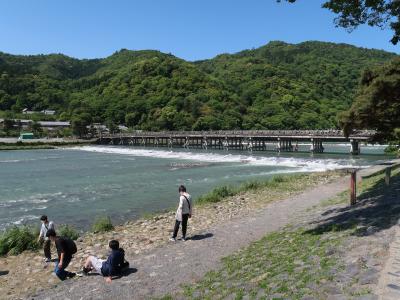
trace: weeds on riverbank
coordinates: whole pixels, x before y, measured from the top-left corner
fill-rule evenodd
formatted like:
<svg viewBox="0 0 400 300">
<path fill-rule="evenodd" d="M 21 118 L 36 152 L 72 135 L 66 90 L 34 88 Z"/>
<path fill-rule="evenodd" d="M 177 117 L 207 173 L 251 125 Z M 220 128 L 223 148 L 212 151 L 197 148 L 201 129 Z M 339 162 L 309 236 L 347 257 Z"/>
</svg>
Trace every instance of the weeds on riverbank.
<svg viewBox="0 0 400 300">
<path fill-rule="evenodd" d="M 92 231 L 95 233 L 99 233 L 106 232 L 110 231 L 114 229 L 114 227 L 111 221 L 110 217 L 98 217 L 95 221 L 92 226 Z"/>
<path fill-rule="evenodd" d="M 9 228 L 0 235 L 0 255 L 4 256 L 8 254 L 11 255 L 16 255 L 21 253 L 26 250 L 34 250 L 38 249 L 39 245 L 37 241 L 37 236 L 38 238 L 39 233 L 38 229 L 35 229 L 31 227 L 25 226 L 21 226 L 19 227 L 15 226 L 10 228 Z"/>
<path fill-rule="evenodd" d="M 276 188 L 280 186 L 280 184 L 298 181 L 310 176 L 305 174 L 297 174 L 295 175 L 287 175 L 283 176 L 279 175 L 275 176 L 268 180 L 264 181 L 249 181 L 241 184 L 240 186 L 236 187 L 230 185 L 218 187 L 214 188 L 211 192 L 201 196 L 196 200 L 196 204 L 214 203 L 219 202 L 228 197 L 234 196 L 251 190 L 257 190 L 265 188 Z"/>
<path fill-rule="evenodd" d="M 79 233 L 73 226 L 65 224 L 66 225 L 62 225 L 58 226 L 57 231 L 57 235 L 62 237 L 66 237 L 71 239 L 74 240 L 79 239 L 77 238 L 81 235 Z"/>
</svg>

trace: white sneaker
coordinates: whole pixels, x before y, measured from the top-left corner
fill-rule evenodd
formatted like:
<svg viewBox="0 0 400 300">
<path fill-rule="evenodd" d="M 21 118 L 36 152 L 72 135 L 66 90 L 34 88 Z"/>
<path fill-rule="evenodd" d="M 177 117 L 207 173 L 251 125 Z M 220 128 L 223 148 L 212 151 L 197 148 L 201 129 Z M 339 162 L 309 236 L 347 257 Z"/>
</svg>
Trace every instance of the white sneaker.
<svg viewBox="0 0 400 300">
<path fill-rule="evenodd" d="M 185 242 L 187 240 L 185 239 L 187 238 L 183 237 L 180 239 Z"/>
<path fill-rule="evenodd" d="M 169 239 L 169 241 L 174 242 L 176 242 L 176 239 L 172 237 Z"/>
</svg>

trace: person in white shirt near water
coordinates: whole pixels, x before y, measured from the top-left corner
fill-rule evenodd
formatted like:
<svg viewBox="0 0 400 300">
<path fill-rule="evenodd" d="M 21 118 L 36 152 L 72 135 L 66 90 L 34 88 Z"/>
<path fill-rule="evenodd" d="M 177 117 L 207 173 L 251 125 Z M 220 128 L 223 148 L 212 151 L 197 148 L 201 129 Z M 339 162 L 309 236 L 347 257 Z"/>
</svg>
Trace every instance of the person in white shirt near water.
<svg viewBox="0 0 400 300">
<path fill-rule="evenodd" d="M 192 199 L 190 195 L 186 191 L 186 187 L 182 185 L 180 186 L 179 187 L 179 192 L 180 196 L 179 200 L 179 204 L 178 208 L 176 212 L 176 219 L 174 228 L 173 235 L 169 240 L 175 242 L 179 229 L 179 228 L 182 223 L 182 241 L 186 241 L 186 235 L 188 220 L 192 215 L 193 206 L 192 203 Z"/>
<path fill-rule="evenodd" d="M 51 248 L 50 250 L 51 243 L 50 239 L 46 236 L 47 231 L 50 229 L 55 230 L 55 227 L 53 222 L 52 221 L 48 221 L 48 217 L 44 214 L 40 219 L 42 223 L 39 236 L 38 239 L 38 243 L 43 242 L 43 247 L 45 258 L 44 257 L 45 262 L 50 262 L 51 260 Z"/>
</svg>

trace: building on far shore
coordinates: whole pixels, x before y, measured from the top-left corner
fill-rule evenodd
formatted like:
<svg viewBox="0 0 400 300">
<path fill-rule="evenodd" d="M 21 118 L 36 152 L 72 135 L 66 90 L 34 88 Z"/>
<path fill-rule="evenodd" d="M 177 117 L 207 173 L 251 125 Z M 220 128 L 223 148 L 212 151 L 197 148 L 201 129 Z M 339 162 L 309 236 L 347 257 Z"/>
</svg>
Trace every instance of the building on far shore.
<svg viewBox="0 0 400 300">
<path fill-rule="evenodd" d="M 48 109 L 40 111 L 32 111 L 27 108 L 26 108 L 22 110 L 22 113 L 25 114 L 38 114 L 51 115 L 55 115 L 56 111 L 54 110 L 50 110 Z"/>
<path fill-rule="evenodd" d="M 69 121 L 38 121 L 37 123 L 44 129 L 46 129 L 50 131 L 58 130 L 59 129 L 70 128 L 71 125 Z M 22 120 L 17 119 L 13 119 L 14 123 L 14 127 L 19 127 L 22 129 L 26 129 L 32 125 L 34 121 L 30 120 L 26 120 L 22 119 Z M 4 123 L 4 119 L 0 119 L 0 124 Z"/>
<path fill-rule="evenodd" d="M 68 128 L 71 126 L 70 121 L 40 121 L 38 122 L 42 128 L 52 131 L 52 130 L 56 130 L 61 129 Z"/>
<path fill-rule="evenodd" d="M 27 109 L 29 108 L 26 108 L 22 110 L 22 113 L 25 114 L 32 114 L 37 113 L 35 111 L 31 111 Z"/>
</svg>

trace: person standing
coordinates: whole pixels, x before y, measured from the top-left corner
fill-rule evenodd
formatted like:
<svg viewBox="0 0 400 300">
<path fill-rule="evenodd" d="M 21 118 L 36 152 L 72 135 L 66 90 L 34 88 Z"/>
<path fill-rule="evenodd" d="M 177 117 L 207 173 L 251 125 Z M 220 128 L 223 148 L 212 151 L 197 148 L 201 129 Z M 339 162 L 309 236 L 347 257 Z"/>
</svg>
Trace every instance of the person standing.
<svg viewBox="0 0 400 300">
<path fill-rule="evenodd" d="M 176 219 L 174 228 L 173 235 L 169 240 L 175 242 L 179 229 L 180 225 L 182 224 L 182 241 L 186 241 L 186 236 L 188 220 L 192 215 L 192 210 L 193 208 L 191 195 L 186 191 L 186 187 L 182 185 L 180 185 L 178 190 L 180 195 L 178 208 L 176 212 Z"/>
<path fill-rule="evenodd" d="M 58 259 L 56 262 L 55 270 L 54 271 L 60 280 L 65 280 L 68 276 L 68 278 L 72 278 L 76 276 L 76 274 L 65 270 L 68 266 L 72 259 L 73 254 L 77 253 L 77 248 L 75 243 L 71 239 L 63 237 L 58 237 L 53 229 L 49 229 L 46 234 L 49 239 L 54 242 L 57 250 L 58 255 Z"/>
<path fill-rule="evenodd" d="M 42 223 L 39 236 L 38 239 L 38 243 L 43 242 L 43 248 L 45 259 L 44 257 L 45 262 L 50 262 L 51 260 L 51 249 L 50 247 L 51 243 L 48 237 L 46 237 L 46 234 L 49 229 L 55 230 L 55 227 L 53 222 L 48 220 L 48 218 L 46 215 L 42 215 L 40 219 Z"/>
</svg>

